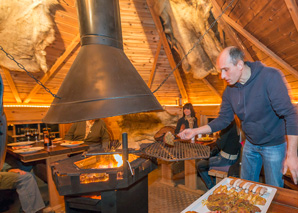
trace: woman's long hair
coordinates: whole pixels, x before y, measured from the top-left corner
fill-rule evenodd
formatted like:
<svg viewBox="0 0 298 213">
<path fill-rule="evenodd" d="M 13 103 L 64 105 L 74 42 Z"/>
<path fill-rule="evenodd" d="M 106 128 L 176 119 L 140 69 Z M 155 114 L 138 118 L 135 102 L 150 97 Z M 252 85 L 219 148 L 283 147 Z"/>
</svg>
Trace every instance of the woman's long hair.
<svg viewBox="0 0 298 213">
<path fill-rule="evenodd" d="M 189 109 L 191 112 L 191 117 L 195 117 L 195 112 L 193 108 L 193 105 L 190 103 L 186 103 L 183 107 L 183 118 L 184 116 L 185 118 L 184 109 Z"/>
</svg>

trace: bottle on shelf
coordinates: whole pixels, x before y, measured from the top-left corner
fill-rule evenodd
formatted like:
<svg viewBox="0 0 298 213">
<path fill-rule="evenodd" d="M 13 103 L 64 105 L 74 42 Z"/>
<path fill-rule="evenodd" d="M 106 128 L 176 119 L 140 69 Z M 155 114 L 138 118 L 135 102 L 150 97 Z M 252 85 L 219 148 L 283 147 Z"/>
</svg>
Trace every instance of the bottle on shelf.
<svg viewBox="0 0 298 213">
<path fill-rule="evenodd" d="M 39 135 L 38 129 L 34 129 L 33 134 L 34 137 L 36 142 L 38 142 L 38 141 L 39 137 L 38 139 Z"/>
<path fill-rule="evenodd" d="M 44 146 L 48 146 L 48 147 L 52 145 L 52 142 L 50 136 L 51 129 L 49 128 L 43 128 L 43 132 Z"/>
<path fill-rule="evenodd" d="M 30 135 L 31 137 L 30 129 L 28 128 L 26 128 L 26 135 L 25 133 L 28 143 L 30 140 Z"/>
</svg>

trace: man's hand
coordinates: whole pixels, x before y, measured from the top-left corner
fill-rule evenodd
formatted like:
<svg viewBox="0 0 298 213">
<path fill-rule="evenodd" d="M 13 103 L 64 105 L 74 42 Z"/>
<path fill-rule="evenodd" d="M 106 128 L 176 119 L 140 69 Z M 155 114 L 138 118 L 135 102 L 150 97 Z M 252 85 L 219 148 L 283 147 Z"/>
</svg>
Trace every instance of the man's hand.
<svg viewBox="0 0 298 213">
<path fill-rule="evenodd" d="M 193 138 L 196 134 L 196 133 L 195 129 L 186 129 L 184 130 L 177 135 L 182 139 L 189 139 Z"/>
<path fill-rule="evenodd" d="M 7 172 L 19 173 L 20 175 L 24 175 L 27 173 L 25 171 L 18 169 L 12 169 Z"/>
<path fill-rule="evenodd" d="M 195 135 L 200 134 L 207 134 L 211 133 L 212 130 L 211 129 L 209 125 L 204 125 L 206 126 L 202 126 L 198 128 L 192 129 L 186 129 L 178 134 L 178 135 L 181 139 L 185 139 L 187 140 L 193 138 Z"/>
<path fill-rule="evenodd" d="M 285 174 L 289 168 L 289 170 L 292 176 L 294 183 L 297 184 L 298 174 L 298 157 L 292 156 L 294 157 L 286 157 L 285 161 L 284 162 L 283 174 Z"/>
<path fill-rule="evenodd" d="M 298 136 L 296 135 L 287 135 L 287 149 L 286 158 L 284 162 L 283 174 L 285 174 L 287 172 L 288 168 L 292 176 L 294 183 L 297 184 L 298 174 L 298 161 L 297 152 Z"/>
</svg>

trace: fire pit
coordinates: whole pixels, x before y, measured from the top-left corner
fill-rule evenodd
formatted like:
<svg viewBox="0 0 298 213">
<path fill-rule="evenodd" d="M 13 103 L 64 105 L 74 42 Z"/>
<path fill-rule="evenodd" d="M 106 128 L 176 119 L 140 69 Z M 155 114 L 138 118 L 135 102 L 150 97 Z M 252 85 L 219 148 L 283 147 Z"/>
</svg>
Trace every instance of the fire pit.
<svg viewBox="0 0 298 213">
<path fill-rule="evenodd" d="M 148 173 L 154 170 L 158 166 L 150 159 L 141 157 L 135 154 L 129 153 L 127 141 L 127 134 L 124 132 L 122 142 L 122 153 L 116 152 L 118 154 L 112 153 L 87 153 L 87 155 L 79 155 L 58 161 L 52 165 L 52 175 L 58 191 L 60 195 L 65 195 L 66 211 L 71 213 L 71 200 L 75 200 L 76 205 L 83 200 L 88 200 L 88 205 L 84 204 L 82 208 L 91 210 L 90 207 L 91 198 L 80 196 L 83 195 L 100 194 L 100 196 L 92 200 L 94 206 L 96 206 L 96 211 L 107 212 L 141 212 L 148 212 Z"/>
</svg>

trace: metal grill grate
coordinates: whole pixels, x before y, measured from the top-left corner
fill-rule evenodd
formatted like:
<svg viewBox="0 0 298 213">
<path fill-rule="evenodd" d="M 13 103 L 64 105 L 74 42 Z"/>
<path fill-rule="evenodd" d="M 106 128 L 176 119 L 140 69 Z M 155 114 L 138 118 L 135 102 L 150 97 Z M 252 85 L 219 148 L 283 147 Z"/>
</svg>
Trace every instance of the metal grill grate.
<svg viewBox="0 0 298 213">
<path fill-rule="evenodd" d="M 149 156 L 158 158 L 167 161 L 178 161 L 196 159 L 209 158 L 210 154 L 210 147 L 199 144 L 190 143 L 174 142 L 174 147 L 169 147 L 164 144 L 166 143 L 160 142 L 155 142 L 147 147 L 143 150 L 145 154 Z"/>
</svg>

